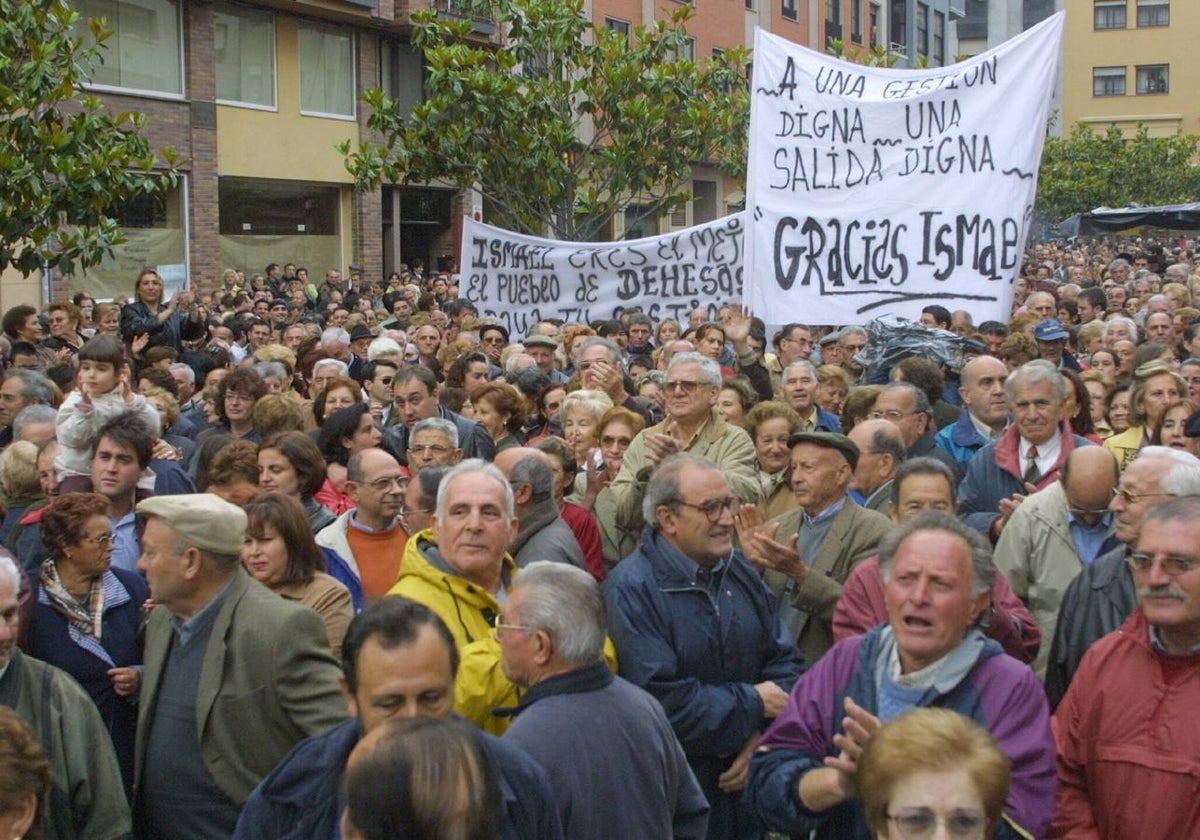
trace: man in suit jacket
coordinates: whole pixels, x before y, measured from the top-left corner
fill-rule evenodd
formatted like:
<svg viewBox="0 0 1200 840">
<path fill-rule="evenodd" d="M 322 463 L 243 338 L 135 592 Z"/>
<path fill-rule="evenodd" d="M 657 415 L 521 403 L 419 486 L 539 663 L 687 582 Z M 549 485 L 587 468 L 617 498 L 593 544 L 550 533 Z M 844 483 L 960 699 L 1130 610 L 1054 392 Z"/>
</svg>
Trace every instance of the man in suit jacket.
<svg viewBox="0 0 1200 840">
<path fill-rule="evenodd" d="M 879 541 L 892 525 L 886 516 L 859 506 L 846 492 L 859 460 L 859 448 L 845 435 L 825 432 L 800 432 L 789 437 L 791 452 L 791 484 L 800 508 L 775 518 L 754 532 L 743 533 L 743 548 L 748 558 L 757 565 L 767 567 L 765 579 L 778 598 L 781 618 L 796 634 L 797 645 L 810 666 L 833 645 L 832 618 L 846 578 L 857 563 L 875 553 Z"/>
<path fill-rule="evenodd" d="M 348 713 L 338 687 L 339 672 L 319 617 L 310 609 L 288 602 L 250 578 L 238 562 L 247 522 L 243 510 L 209 494 L 149 498 L 138 505 L 137 512 L 148 518 L 137 568 L 146 575 L 156 607 L 146 629 L 145 666 L 136 741 L 135 820 L 141 835 L 160 839 L 232 836 L 242 805 L 259 782 L 296 743 L 344 721 Z"/>
</svg>

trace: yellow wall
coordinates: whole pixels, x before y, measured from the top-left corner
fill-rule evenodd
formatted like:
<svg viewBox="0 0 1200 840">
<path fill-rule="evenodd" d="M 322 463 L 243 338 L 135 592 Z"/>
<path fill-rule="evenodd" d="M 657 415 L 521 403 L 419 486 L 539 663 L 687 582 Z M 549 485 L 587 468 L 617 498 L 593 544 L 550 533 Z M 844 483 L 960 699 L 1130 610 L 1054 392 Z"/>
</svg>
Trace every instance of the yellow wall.
<svg viewBox="0 0 1200 840">
<path fill-rule="evenodd" d="M 1200 3 L 1195 0 L 1170 0 L 1170 26 L 1138 29 L 1137 24 L 1137 0 L 1126 0 L 1126 28 L 1122 30 L 1094 30 L 1093 0 L 1066 0 L 1067 18 L 1064 42 L 1064 102 L 1062 118 L 1066 129 L 1083 120 L 1102 130 L 1113 122 L 1132 133 L 1138 122 L 1144 123 L 1152 136 L 1164 136 L 1179 133 L 1200 134 L 1200 118 L 1196 97 L 1200 89 L 1200 65 L 1194 58 L 1194 37 L 1200 26 Z M 1136 66 L 1169 64 L 1170 90 L 1167 94 L 1136 95 Z M 1093 67 L 1126 66 L 1126 96 L 1093 96 Z"/>
<path fill-rule="evenodd" d="M 355 121 L 301 115 L 298 52 L 298 28 L 296 19 L 278 15 L 276 21 L 277 111 L 266 111 L 220 104 L 217 111 L 218 174 L 246 177 L 324 182 L 349 183 L 353 180 L 345 168 L 342 156 L 332 147 L 345 140 L 358 138 L 358 127 Z"/>
</svg>

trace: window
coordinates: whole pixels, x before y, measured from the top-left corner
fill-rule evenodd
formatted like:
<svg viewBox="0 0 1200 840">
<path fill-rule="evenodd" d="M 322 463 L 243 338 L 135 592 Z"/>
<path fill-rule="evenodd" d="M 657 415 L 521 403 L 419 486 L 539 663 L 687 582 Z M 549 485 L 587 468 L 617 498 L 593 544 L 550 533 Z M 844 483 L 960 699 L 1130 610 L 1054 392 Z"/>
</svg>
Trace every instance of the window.
<svg viewBox="0 0 1200 840">
<path fill-rule="evenodd" d="M 397 41 L 383 40 L 380 46 L 380 85 L 386 96 L 396 102 L 397 111 L 407 117 L 415 106 L 424 101 L 424 65 L 421 51 L 409 44 Z"/>
<path fill-rule="evenodd" d="M 1094 15 L 1094 30 L 1122 29 L 1126 28 L 1126 0 L 1095 0 Z"/>
<path fill-rule="evenodd" d="M 916 37 L 917 39 L 916 48 L 918 55 L 929 55 L 929 7 L 923 3 L 918 3 L 916 10 Z"/>
<path fill-rule="evenodd" d="M 863 27 L 862 4 L 863 0 L 852 0 L 851 7 L 851 25 L 852 27 L 851 38 L 854 43 L 863 44 Z"/>
<path fill-rule="evenodd" d="M 755 6 L 754 5 L 754 0 L 745 0 L 745 6 L 746 10 L 754 10 Z"/>
<path fill-rule="evenodd" d="M 354 118 L 356 101 L 354 72 L 355 62 L 352 36 L 346 32 L 301 21 L 299 31 L 301 114 Z"/>
<path fill-rule="evenodd" d="M 105 214 L 114 220 L 125 241 L 115 246 L 111 254 L 104 257 L 100 263 L 84 269 L 77 269 L 72 278 L 72 291 L 86 289 L 95 299 L 129 295 L 129 277 L 147 266 L 155 267 L 167 278 L 187 276 L 187 217 L 186 210 L 188 182 L 185 175 L 176 186 L 161 194 L 133 196 L 106 208 Z"/>
<path fill-rule="evenodd" d="M 1164 94 L 1169 92 L 1169 65 L 1149 65 L 1137 67 L 1137 94 Z"/>
<path fill-rule="evenodd" d="M 696 39 L 691 36 L 686 36 L 683 43 L 675 55 L 676 59 L 695 61 L 696 55 Z"/>
<path fill-rule="evenodd" d="M 798 12 L 796 0 L 781 0 L 781 13 L 784 18 L 794 21 L 798 20 Z"/>
<path fill-rule="evenodd" d="M 879 24 L 879 6 L 871 2 L 869 16 L 869 47 L 874 50 L 879 44 L 878 30 Z"/>
<path fill-rule="evenodd" d="M 268 14 L 240 7 L 228 7 L 216 10 L 214 14 L 214 40 L 216 87 L 216 96 L 219 101 L 272 108 L 276 106 L 274 19 Z"/>
<path fill-rule="evenodd" d="M 1147 27 L 1162 27 L 1169 26 L 1170 20 L 1170 5 L 1169 0 L 1137 0 L 1137 24 L 1138 28 Z"/>
<path fill-rule="evenodd" d="M 104 18 L 113 35 L 107 42 L 100 61 L 93 69 L 92 85 L 176 96 L 183 96 L 181 15 L 178 0 L 76 0 L 75 6 L 82 17 L 77 25 L 79 34 L 91 42 L 87 19 Z"/>
<path fill-rule="evenodd" d="M 905 0 L 891 0 L 890 4 L 889 29 L 889 38 L 892 50 L 903 52 L 907 52 L 908 37 L 907 28 L 907 6 Z"/>
<path fill-rule="evenodd" d="M 1093 96 L 1099 97 L 1104 96 L 1123 96 L 1126 92 L 1126 67 L 1121 66 L 1117 67 L 1093 67 Z"/>
<path fill-rule="evenodd" d="M 946 61 L 945 46 L 945 40 L 946 18 L 945 14 L 941 12 L 934 12 L 934 22 L 932 52 L 933 63 L 937 66 L 945 66 Z"/>
<path fill-rule="evenodd" d="M 613 18 L 605 17 L 605 29 L 618 34 L 624 37 L 627 42 L 629 39 L 631 26 L 629 22 Z"/>
</svg>

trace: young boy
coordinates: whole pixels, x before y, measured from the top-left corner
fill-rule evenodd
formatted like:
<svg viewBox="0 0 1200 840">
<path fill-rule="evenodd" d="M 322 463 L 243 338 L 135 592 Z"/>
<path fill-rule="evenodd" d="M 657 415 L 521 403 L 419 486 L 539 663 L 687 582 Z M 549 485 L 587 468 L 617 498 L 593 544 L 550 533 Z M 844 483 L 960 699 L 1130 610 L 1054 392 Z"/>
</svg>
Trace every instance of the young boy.
<svg viewBox="0 0 1200 840">
<path fill-rule="evenodd" d="M 61 493 L 90 491 L 92 450 L 96 433 L 107 421 L 120 414 L 131 411 L 138 415 L 157 438 L 160 428 L 158 412 L 140 395 L 134 393 L 130 384 L 130 373 L 123 344 L 113 336 L 101 335 L 90 340 L 80 349 L 76 388 L 69 393 L 59 408 L 56 423 L 60 451 L 54 462 Z"/>
</svg>

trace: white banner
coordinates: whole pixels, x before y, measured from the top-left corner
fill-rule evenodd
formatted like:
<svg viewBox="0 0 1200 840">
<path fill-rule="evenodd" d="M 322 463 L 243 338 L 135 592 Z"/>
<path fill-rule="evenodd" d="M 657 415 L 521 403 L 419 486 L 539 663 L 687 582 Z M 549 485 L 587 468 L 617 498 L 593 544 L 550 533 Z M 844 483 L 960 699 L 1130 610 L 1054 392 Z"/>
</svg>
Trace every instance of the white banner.
<svg viewBox="0 0 1200 840">
<path fill-rule="evenodd" d="M 569 323 L 585 323 L 618 317 L 623 311 L 636 306 L 656 321 L 672 317 L 685 325 L 690 312 L 697 307 L 706 308 L 712 321 L 721 305 L 741 300 L 744 231 L 741 213 L 666 235 L 619 242 L 566 242 L 518 234 L 464 217 L 460 270 L 459 294 L 475 303 L 481 316 L 499 319 L 516 339 L 527 335 L 539 319 L 560 318 Z"/>
<path fill-rule="evenodd" d="M 746 300 L 757 314 L 772 313 L 771 321 L 794 320 L 822 324 L 858 323 L 885 313 L 917 320 L 922 307 L 934 303 L 971 312 L 977 323 L 985 319 L 1007 321 L 1033 209 L 1038 169 L 1061 48 L 1064 14 L 1059 13 L 997 48 L 950 67 L 911 71 L 865 67 L 820 54 L 759 30 L 755 41 L 747 196 L 751 233 L 746 242 Z"/>
</svg>

